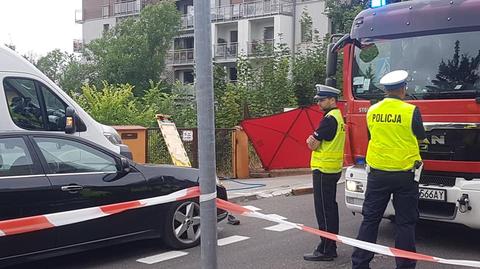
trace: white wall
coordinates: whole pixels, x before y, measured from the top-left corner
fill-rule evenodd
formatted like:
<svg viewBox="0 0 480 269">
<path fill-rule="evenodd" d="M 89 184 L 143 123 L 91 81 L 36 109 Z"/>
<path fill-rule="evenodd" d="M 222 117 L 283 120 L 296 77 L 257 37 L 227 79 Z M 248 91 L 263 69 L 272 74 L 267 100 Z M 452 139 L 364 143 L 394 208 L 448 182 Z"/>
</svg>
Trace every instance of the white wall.
<svg viewBox="0 0 480 269">
<path fill-rule="evenodd" d="M 296 12 L 295 35 L 295 40 L 296 44 L 301 44 L 301 20 L 303 12 L 305 11 L 309 14 L 312 19 L 312 30 L 316 29 L 319 33 L 319 35 L 322 39 L 329 30 L 329 22 L 328 17 L 324 14 L 325 8 L 325 1 L 321 0 L 313 0 L 315 1 L 303 2 L 297 2 Z"/>
<path fill-rule="evenodd" d="M 293 34 L 292 30 L 293 16 L 278 15 L 274 17 L 274 33 L 275 43 L 276 45 L 281 43 L 286 44 L 291 50 L 292 48 L 292 38 Z"/>
<path fill-rule="evenodd" d="M 103 25 L 105 24 L 109 24 L 109 29 L 113 28 L 115 26 L 116 22 L 115 18 L 107 18 L 105 19 L 99 19 L 86 21 L 84 22 L 82 27 L 83 37 L 83 44 L 87 44 L 93 40 L 102 37 L 103 31 Z"/>
<path fill-rule="evenodd" d="M 239 53 L 245 54 L 248 52 L 247 47 L 248 49 L 247 44 L 249 40 L 251 29 L 250 21 L 248 20 L 242 20 L 238 21 L 238 47 Z"/>
</svg>

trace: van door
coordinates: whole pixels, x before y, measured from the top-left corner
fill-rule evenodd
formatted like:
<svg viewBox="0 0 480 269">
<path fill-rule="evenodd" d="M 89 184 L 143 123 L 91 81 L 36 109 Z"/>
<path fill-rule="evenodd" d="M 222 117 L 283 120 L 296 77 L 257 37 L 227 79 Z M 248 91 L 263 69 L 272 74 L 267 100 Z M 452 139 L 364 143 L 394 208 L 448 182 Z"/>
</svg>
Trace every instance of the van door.
<svg viewBox="0 0 480 269">
<path fill-rule="evenodd" d="M 35 154 L 31 154 L 32 148 L 30 144 L 22 136 L 2 135 L 0 138 L 0 221 L 22 218 L 32 216 L 41 215 L 49 212 L 50 199 L 52 188 L 45 174 L 42 169 L 39 161 Z M 0 237 L 0 264 L 3 259 L 8 257 L 46 250 L 55 247 L 56 239 L 56 233 L 55 229 L 48 229 L 20 234 L 15 234 L 9 235 L 15 227 L 8 227 L 4 225 L 1 228 L 6 235 Z"/>
<path fill-rule="evenodd" d="M 16 126 L 22 129 L 36 131 L 55 131 L 64 132 L 65 128 L 65 112 L 68 105 L 48 88 L 45 84 L 33 79 L 24 77 L 4 77 L 3 84 L 7 105 L 11 119 Z"/>
</svg>

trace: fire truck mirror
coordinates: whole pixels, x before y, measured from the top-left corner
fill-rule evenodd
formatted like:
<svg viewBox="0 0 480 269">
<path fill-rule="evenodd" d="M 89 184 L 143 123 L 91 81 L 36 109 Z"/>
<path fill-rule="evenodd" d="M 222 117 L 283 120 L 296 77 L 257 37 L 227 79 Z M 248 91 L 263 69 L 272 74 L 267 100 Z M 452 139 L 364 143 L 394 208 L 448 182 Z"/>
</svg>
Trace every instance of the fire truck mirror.
<svg viewBox="0 0 480 269">
<path fill-rule="evenodd" d="M 333 43 L 332 43 L 328 45 L 327 53 L 327 57 L 326 76 L 329 77 L 334 77 L 336 73 L 337 65 L 337 52 L 335 51 L 332 52 L 332 49 L 334 45 Z"/>
</svg>

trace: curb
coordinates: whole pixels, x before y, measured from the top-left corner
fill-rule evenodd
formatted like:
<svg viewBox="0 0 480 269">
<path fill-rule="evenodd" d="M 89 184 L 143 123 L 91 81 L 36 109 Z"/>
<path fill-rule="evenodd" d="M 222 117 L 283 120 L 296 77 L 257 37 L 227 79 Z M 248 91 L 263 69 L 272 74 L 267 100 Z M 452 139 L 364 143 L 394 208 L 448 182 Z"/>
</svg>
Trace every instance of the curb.
<svg viewBox="0 0 480 269">
<path fill-rule="evenodd" d="M 311 187 L 303 187 L 301 188 L 293 189 L 281 190 L 274 192 L 266 194 L 264 193 L 253 194 L 238 196 L 231 198 L 227 200 L 234 203 L 246 202 L 254 200 L 259 200 L 261 199 L 274 197 L 281 196 L 296 196 L 309 194 L 313 193 L 313 188 Z"/>
<path fill-rule="evenodd" d="M 304 195 L 313 193 L 313 187 L 306 187 L 304 188 L 292 189 L 291 193 L 296 196 L 300 195 Z"/>
<path fill-rule="evenodd" d="M 297 196 L 311 194 L 313 193 L 313 187 L 300 187 L 296 188 L 288 189 L 272 191 L 271 193 L 256 193 L 237 196 L 232 198 L 228 198 L 228 201 L 235 203 L 245 202 L 267 198 L 275 197 L 280 196 Z M 337 184 L 341 184 L 345 182 L 345 180 L 344 179 L 340 179 Z"/>
</svg>

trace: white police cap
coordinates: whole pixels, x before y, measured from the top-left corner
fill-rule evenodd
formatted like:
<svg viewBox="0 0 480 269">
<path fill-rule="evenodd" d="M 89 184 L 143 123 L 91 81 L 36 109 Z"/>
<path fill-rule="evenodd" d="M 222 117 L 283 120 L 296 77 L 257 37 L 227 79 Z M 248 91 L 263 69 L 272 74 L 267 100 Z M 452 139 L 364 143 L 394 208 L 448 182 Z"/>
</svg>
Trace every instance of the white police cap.
<svg viewBox="0 0 480 269">
<path fill-rule="evenodd" d="M 402 87 L 406 84 L 406 80 L 408 76 L 408 72 L 404 70 L 397 70 L 388 73 L 385 75 L 380 79 L 380 83 L 384 86 L 386 90 L 394 90 Z"/>
<path fill-rule="evenodd" d="M 329 86 L 318 84 L 316 84 L 315 87 L 317 91 L 316 96 L 315 94 L 314 99 L 319 100 L 317 99 L 322 99 L 330 97 L 338 97 L 339 93 L 340 95 L 340 90 L 337 89 Z"/>
</svg>

